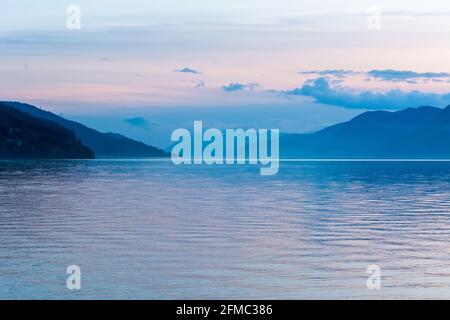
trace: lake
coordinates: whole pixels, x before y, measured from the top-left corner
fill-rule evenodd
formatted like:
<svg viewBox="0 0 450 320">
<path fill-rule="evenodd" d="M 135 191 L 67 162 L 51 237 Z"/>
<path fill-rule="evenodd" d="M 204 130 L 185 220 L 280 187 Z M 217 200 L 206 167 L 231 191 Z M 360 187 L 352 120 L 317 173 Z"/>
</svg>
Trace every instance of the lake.
<svg viewBox="0 0 450 320">
<path fill-rule="evenodd" d="M 121 160 L 94 160 L 90 161 L 0 161 L 0 299 L 232 299 L 349 299 L 450 298 L 450 162 L 378 161 L 306 161 L 281 163 L 278 176 L 260 176 L 258 166 L 241 165 L 227 166 L 175 166 L 169 161 Z M 70 264 L 81 267 L 81 290 L 68 290 L 66 269 Z M 380 266 L 381 272 L 381 290 L 369 290 L 366 285 L 368 265 Z"/>
</svg>

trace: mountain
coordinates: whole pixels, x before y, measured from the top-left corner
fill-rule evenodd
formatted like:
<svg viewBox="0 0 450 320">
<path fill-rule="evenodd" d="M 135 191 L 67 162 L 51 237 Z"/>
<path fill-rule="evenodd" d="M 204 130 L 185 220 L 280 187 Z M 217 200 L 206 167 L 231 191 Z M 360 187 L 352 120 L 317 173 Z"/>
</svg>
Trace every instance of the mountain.
<svg viewBox="0 0 450 320">
<path fill-rule="evenodd" d="M 424 158 L 450 158 L 450 106 L 444 109 L 429 107 L 409 108 L 398 112 L 377 111 L 367 112 L 360 115 L 347 122 L 332 126 L 312 134 L 288 134 L 280 138 L 280 150 L 282 158 Z"/>
<path fill-rule="evenodd" d="M 38 118 L 45 119 L 56 123 L 68 129 L 73 131 L 80 141 L 85 145 L 92 149 L 95 153 L 97 158 L 126 158 L 161 157 L 168 157 L 169 154 L 157 148 L 128 138 L 122 135 L 113 133 L 102 133 L 76 122 L 65 119 L 50 112 L 43 110 L 31 105 L 17 102 L 2 102 L 2 103 Z"/>
<path fill-rule="evenodd" d="M 84 145 L 78 140 L 73 132 L 53 122 L 46 120 L 37 118 L 1 103 L 0 104 L 0 159 L 10 159 L 14 158 L 27 159 L 33 158 L 46 159 L 89 159 L 94 158 L 94 152 Z"/>
</svg>

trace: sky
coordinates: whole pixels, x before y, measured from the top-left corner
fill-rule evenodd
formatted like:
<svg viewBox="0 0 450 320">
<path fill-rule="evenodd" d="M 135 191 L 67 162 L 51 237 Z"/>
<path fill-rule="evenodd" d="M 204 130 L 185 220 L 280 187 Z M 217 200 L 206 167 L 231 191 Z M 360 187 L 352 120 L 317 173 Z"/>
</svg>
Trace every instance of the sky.
<svg viewBox="0 0 450 320">
<path fill-rule="evenodd" d="M 39 1 L 2 0 L 0 26 L 0 99 L 27 102 L 104 131 L 118 132 L 139 140 L 162 147 L 168 145 L 171 130 L 180 127 L 192 127 L 193 120 L 203 120 L 207 126 L 226 128 L 243 127 L 278 128 L 284 132 L 311 132 L 332 124 L 343 121 L 368 110 L 396 110 L 423 105 L 443 107 L 450 103 L 450 5 L 447 1 L 313 0 L 226 0 L 129 0 L 125 1 L 113 0 L 43 0 Z M 80 8 L 80 29 L 69 29 L 67 8 L 73 4 Z"/>
</svg>

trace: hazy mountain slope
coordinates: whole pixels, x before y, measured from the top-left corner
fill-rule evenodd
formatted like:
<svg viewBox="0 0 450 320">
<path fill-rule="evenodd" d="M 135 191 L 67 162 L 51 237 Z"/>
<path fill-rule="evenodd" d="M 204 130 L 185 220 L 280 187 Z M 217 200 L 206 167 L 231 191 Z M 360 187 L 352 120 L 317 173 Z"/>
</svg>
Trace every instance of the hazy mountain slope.
<svg viewBox="0 0 450 320">
<path fill-rule="evenodd" d="M 411 133 L 400 137 L 392 138 L 380 152 L 384 154 L 388 153 L 388 152 L 398 157 L 427 158 L 450 158 L 450 106 L 441 111 L 437 116 L 430 121 L 426 125 Z"/>
<path fill-rule="evenodd" d="M 39 118 L 49 120 L 57 123 L 68 129 L 73 130 L 82 143 L 92 149 L 95 153 L 97 157 L 110 157 L 114 158 L 123 157 L 166 157 L 169 155 L 162 150 L 128 138 L 120 134 L 108 133 L 102 133 L 76 122 L 65 119 L 50 112 L 43 110 L 31 105 L 17 102 L 3 102 L 3 103 L 29 114 Z"/>
<path fill-rule="evenodd" d="M 60 159 L 64 158 L 71 159 L 86 159 L 94 158 L 94 152 L 85 146 L 78 140 L 73 132 L 53 122 L 43 119 L 37 118 L 1 103 L 0 104 L 0 158 L 4 159 L 13 158 L 45 158 Z"/>
<path fill-rule="evenodd" d="M 396 112 L 375 111 L 362 114 L 347 122 L 332 126 L 313 134 L 292 134 L 281 137 L 280 148 L 282 157 L 319 158 L 413 158 L 421 157 L 430 158 L 436 157 L 441 158 L 450 157 L 449 141 L 450 113 L 450 108 L 442 109 L 430 107 L 411 108 Z"/>
</svg>

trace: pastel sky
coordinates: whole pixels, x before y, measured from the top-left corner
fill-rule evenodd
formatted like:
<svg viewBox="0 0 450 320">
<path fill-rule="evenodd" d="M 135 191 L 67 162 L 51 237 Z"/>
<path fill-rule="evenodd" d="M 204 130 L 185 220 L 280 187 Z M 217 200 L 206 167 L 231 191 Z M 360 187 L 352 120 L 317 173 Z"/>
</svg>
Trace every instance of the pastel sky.
<svg viewBox="0 0 450 320">
<path fill-rule="evenodd" d="M 191 126 L 194 118 L 206 121 L 210 126 L 233 127 L 239 126 L 278 127 L 285 132 L 308 132 L 348 119 L 366 110 L 393 110 L 428 104 L 443 107 L 450 103 L 450 5 L 448 1 L 312 0 L 190 0 L 76 0 L 40 1 L 2 0 L 2 18 L 0 22 L 0 99 L 28 102 L 105 131 L 116 131 L 146 142 L 161 146 L 167 145 L 168 131 L 180 126 Z M 66 26 L 68 6 L 73 4 L 81 7 L 81 30 L 69 30 Z"/>
</svg>

